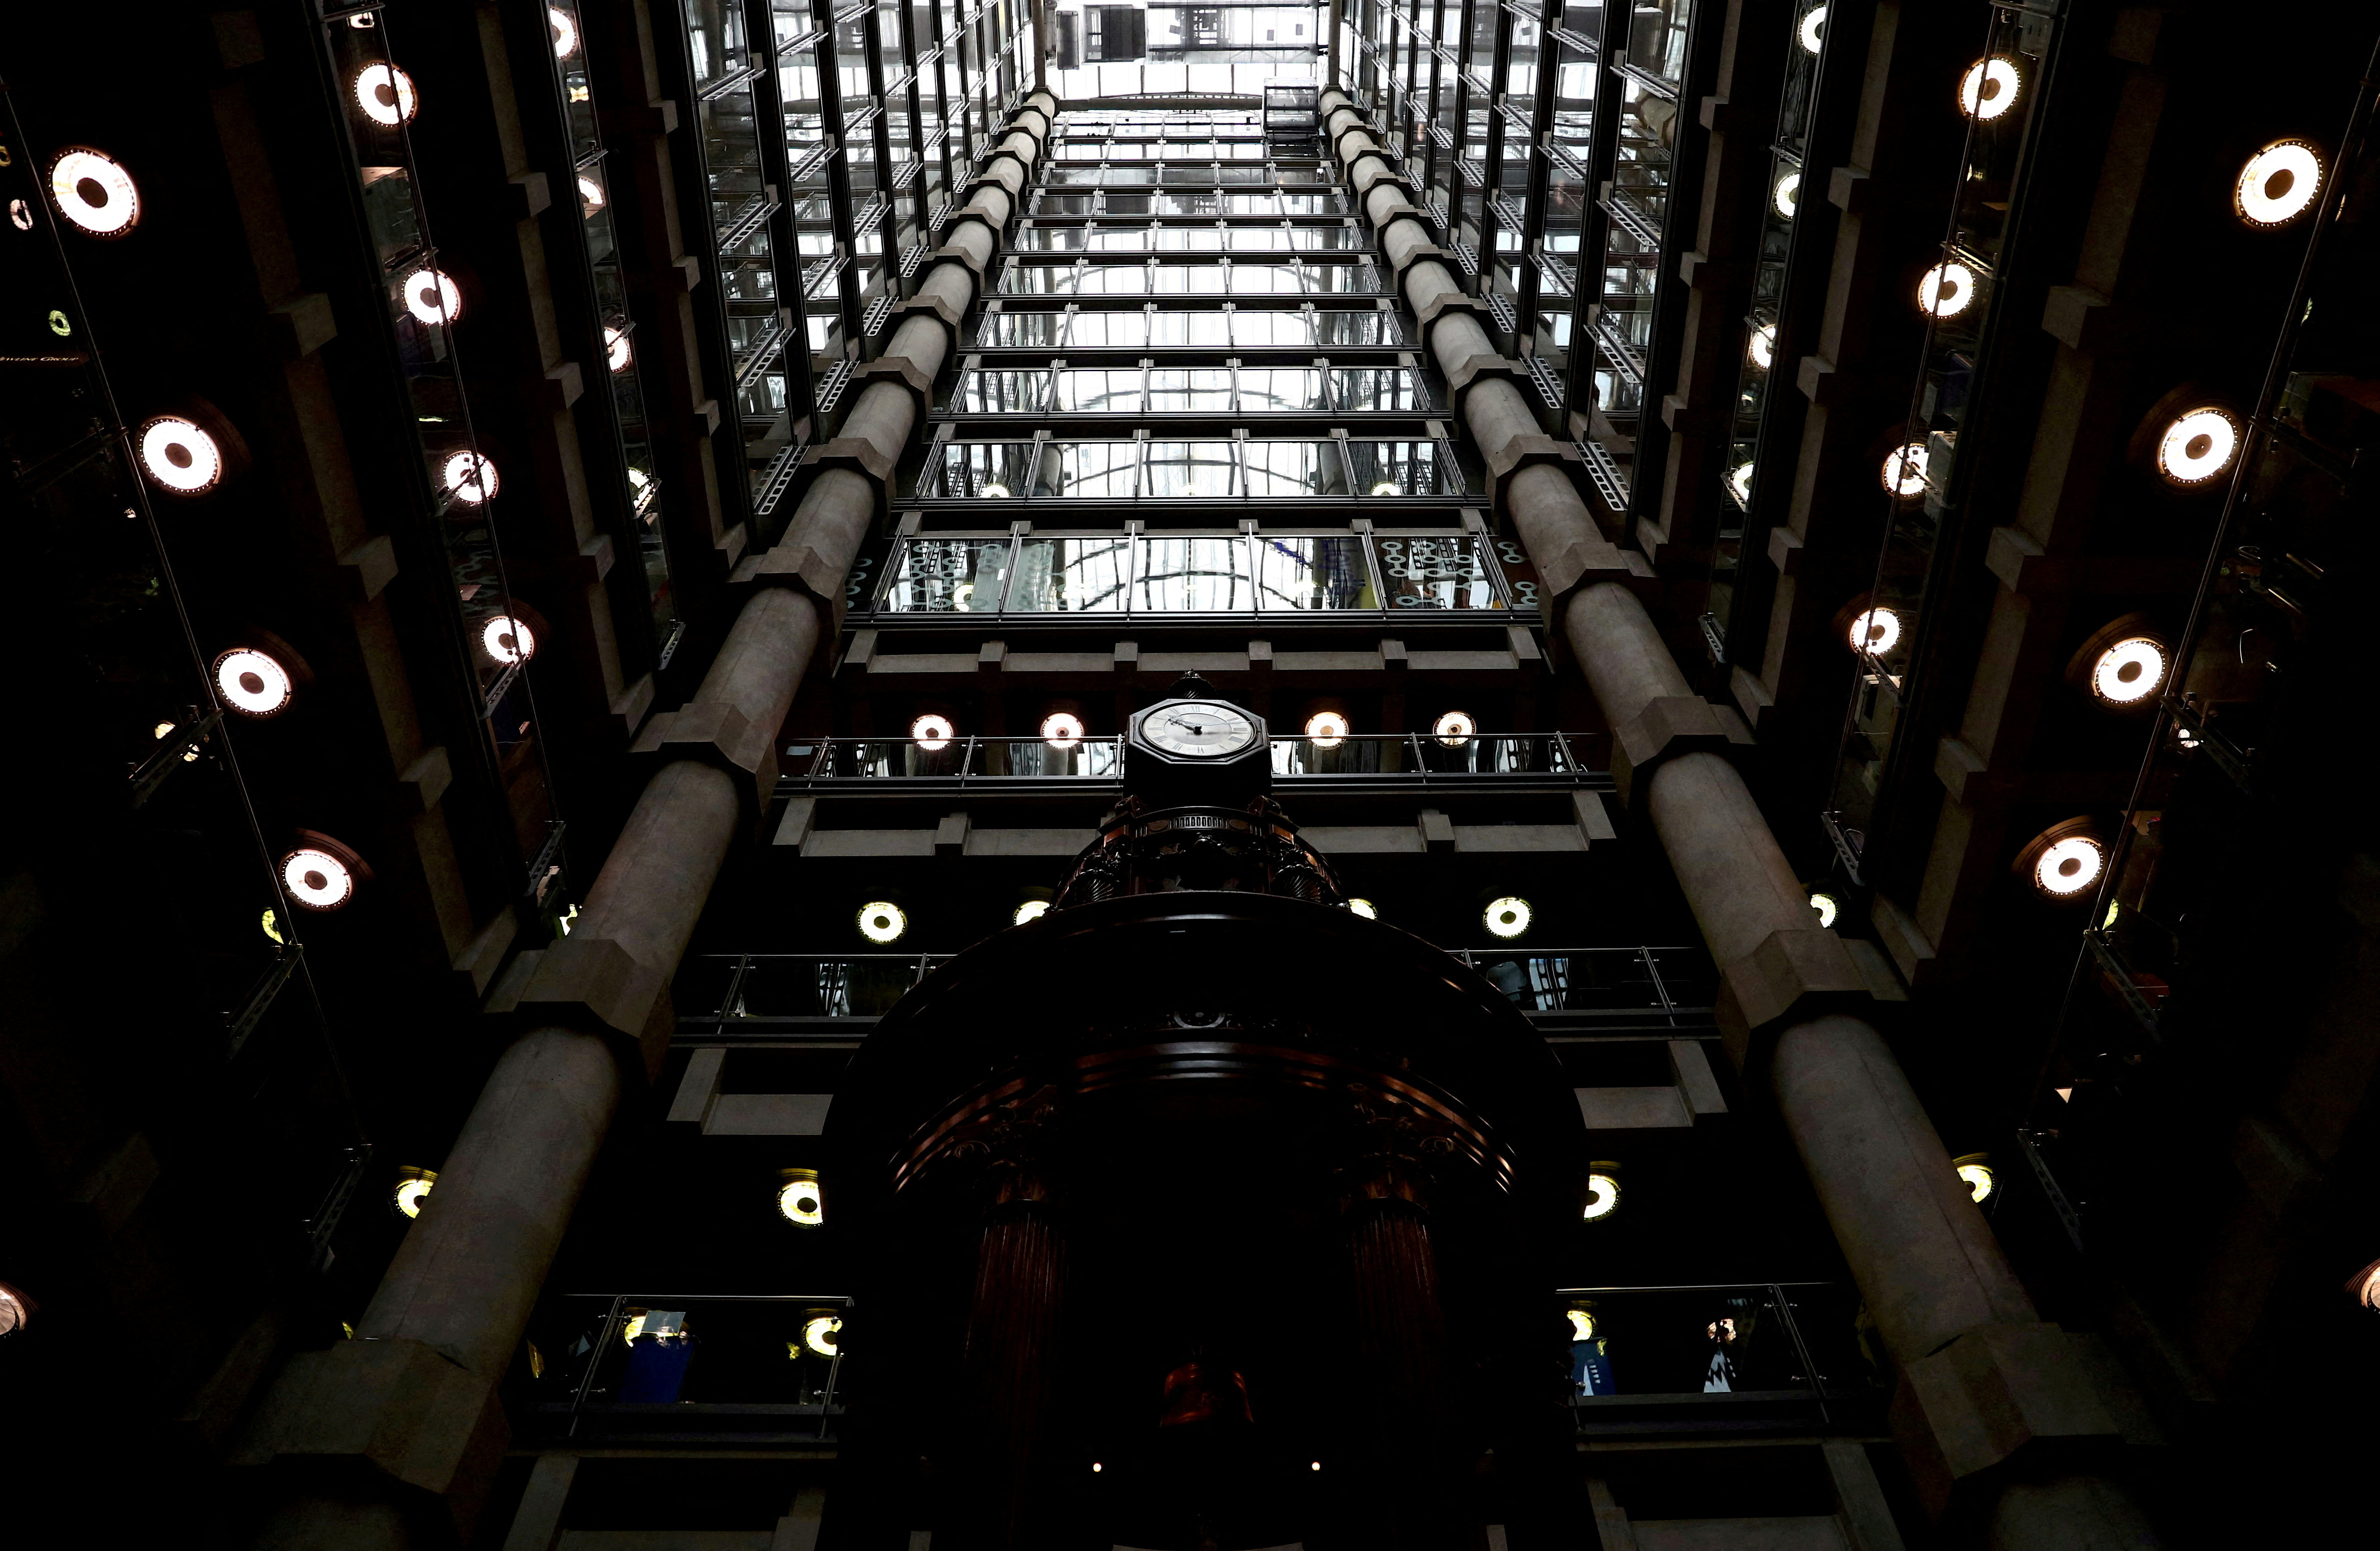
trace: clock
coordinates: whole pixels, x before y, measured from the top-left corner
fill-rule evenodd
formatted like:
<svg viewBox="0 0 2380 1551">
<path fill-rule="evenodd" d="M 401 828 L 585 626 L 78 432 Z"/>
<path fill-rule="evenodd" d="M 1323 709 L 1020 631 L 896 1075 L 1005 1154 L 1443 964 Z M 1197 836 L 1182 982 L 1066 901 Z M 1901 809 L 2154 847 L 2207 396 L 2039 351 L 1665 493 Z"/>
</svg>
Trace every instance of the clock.
<svg viewBox="0 0 2380 1551">
<path fill-rule="evenodd" d="M 1124 772 L 1126 789 L 1148 802 L 1240 805 L 1269 788 L 1271 770 L 1270 746 L 1264 719 L 1222 699 L 1214 687 L 1195 674 L 1186 674 L 1173 686 L 1171 697 L 1137 714 L 1129 724 Z"/>
<path fill-rule="evenodd" d="M 1217 758 L 1243 752 L 1257 741 L 1259 732 L 1252 717 L 1236 707 L 1214 701 L 1189 700 L 1165 702 L 1144 714 L 1140 727 L 1141 739 L 1149 745 L 1185 758 Z"/>
</svg>

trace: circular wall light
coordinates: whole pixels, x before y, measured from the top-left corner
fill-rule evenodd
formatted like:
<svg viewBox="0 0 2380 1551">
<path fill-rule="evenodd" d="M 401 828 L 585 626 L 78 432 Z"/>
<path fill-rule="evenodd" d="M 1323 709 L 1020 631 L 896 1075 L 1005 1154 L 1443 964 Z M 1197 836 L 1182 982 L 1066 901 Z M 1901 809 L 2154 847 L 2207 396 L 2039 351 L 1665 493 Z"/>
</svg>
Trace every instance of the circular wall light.
<svg viewBox="0 0 2380 1551">
<path fill-rule="evenodd" d="M 68 224 L 85 235 L 103 238 L 122 238 L 131 232 L 140 217 L 140 201 L 137 186 L 123 165 L 106 153 L 88 147 L 69 146 L 55 153 L 50 163 L 48 185 L 55 206 Z M 30 213 L 18 225 L 21 229 L 30 229 Z"/>
<path fill-rule="evenodd" d="M 300 829 L 297 834 L 298 843 L 280 858 L 279 873 L 285 893 L 293 903 L 304 910 L 325 913 L 342 909 L 351 901 L 359 884 L 370 880 L 370 873 L 356 851 L 329 837 Z"/>
<path fill-rule="evenodd" d="M 1992 56 L 1975 63 L 1963 74 L 1959 90 L 1960 105 L 1967 116 L 1986 122 L 2001 117 L 2013 106 L 2022 87 L 2022 76 L 2015 64 L 2003 56 Z"/>
<path fill-rule="evenodd" d="M 1974 299 L 1977 278 L 1973 270 L 1965 264 L 1953 261 L 1945 261 L 1929 268 L 1921 278 L 1917 290 L 1917 303 L 1922 311 L 1936 318 L 1954 318 L 1966 311 Z"/>
<path fill-rule="evenodd" d="M 1980 1205 L 1997 1191 L 1996 1178 L 1987 1154 L 1977 1153 L 1963 1155 L 1952 1160 L 1957 1175 L 1968 1190 L 1972 1200 Z"/>
<path fill-rule="evenodd" d="M 1519 897 L 1501 897 L 1490 902 L 1483 913 L 1483 922 L 1488 931 L 1496 937 L 1506 939 L 1515 938 L 1528 931 L 1533 918 L 1532 907 L 1526 899 Z"/>
<path fill-rule="evenodd" d="M 1776 325 L 1765 324 L 1753 331 L 1749 337 L 1747 348 L 1750 358 L 1756 365 L 1765 370 L 1772 367 L 1776 337 Z"/>
<path fill-rule="evenodd" d="M 428 1196 L 431 1191 L 438 1178 L 435 1171 L 412 1166 L 399 1167 L 397 1181 L 393 1191 L 392 1202 L 394 1209 L 407 1219 L 418 1218 Z"/>
<path fill-rule="evenodd" d="M 1351 725 L 1346 715 L 1340 712 L 1325 710 L 1313 714 L 1305 724 L 1305 736 L 1318 748 L 1328 749 L 1339 747 L 1350 734 Z"/>
<path fill-rule="evenodd" d="M 1592 1165 L 1586 1181 L 1587 1196 L 1582 1211 L 1583 1220 L 1589 1222 L 1606 1220 L 1615 1214 L 1620 1203 L 1621 1190 L 1616 1178 L 1617 1168 L 1613 1164 Z"/>
<path fill-rule="evenodd" d="M 581 174 L 577 179 L 578 191 L 581 197 L 584 215 L 591 215 L 602 210 L 607 202 L 606 193 L 601 183 L 594 178 Z"/>
<path fill-rule="evenodd" d="M 920 748 L 932 751 L 947 748 L 954 737 L 954 727 L 949 718 L 939 714 L 929 713 L 917 716 L 911 724 L 910 736 Z"/>
<path fill-rule="evenodd" d="M 1367 920 L 1378 920 L 1377 910 L 1372 901 L 1362 898 L 1351 898 L 1348 901 L 1348 907 L 1353 914 Z"/>
<path fill-rule="evenodd" d="M 2319 148 L 2301 139 L 2287 139 L 2268 144 L 2249 158 L 2235 182 L 2233 202 L 2234 214 L 2252 227 L 2270 228 L 2287 225 L 2313 206 L 2321 192 L 2325 170 Z"/>
<path fill-rule="evenodd" d="M 1778 214 L 1790 219 L 1796 216 L 1801 174 L 1793 171 L 1778 181 L 1772 191 L 1772 204 Z"/>
<path fill-rule="evenodd" d="M 832 1314 L 814 1314 L 806 1319 L 801 1331 L 802 1345 L 812 1353 L 832 1359 L 840 1355 L 839 1336 L 844 1324 L 841 1316 Z"/>
<path fill-rule="evenodd" d="M 22 231 L 30 231 L 35 224 L 30 205 L 23 199 L 12 199 L 8 203 L 8 214 L 11 224 Z"/>
<path fill-rule="evenodd" d="M 1749 505 L 1755 465 L 1749 460 L 1737 466 L 1728 476 L 1728 487 L 1738 502 L 1745 506 Z"/>
<path fill-rule="evenodd" d="M 2165 643 L 2149 635 L 2134 634 L 2107 644 L 2095 656 L 2089 669 L 2089 683 L 2093 696 L 2106 707 L 2122 709 L 2148 703 L 2162 687 L 2170 664 Z"/>
<path fill-rule="evenodd" d="M 2362 1307 L 2380 1310 L 2380 1261 L 2374 1261 L 2351 1276 L 2345 1286 L 2349 1295 Z"/>
<path fill-rule="evenodd" d="M 135 436 L 142 471 L 157 487 L 176 495 L 193 496 L 208 493 L 221 482 L 225 467 L 224 452 L 214 436 L 189 419 L 177 415 L 160 415 L 143 422 Z"/>
<path fill-rule="evenodd" d="M 1574 1308 L 1565 1311 L 1572 1331 L 1572 1341 L 1589 1340 L 1594 1339 L 1597 1329 L 1592 1312 L 1586 1309 Z"/>
<path fill-rule="evenodd" d="M 1013 924 L 1023 925 L 1040 918 L 1048 912 L 1050 907 L 1050 901 L 1035 899 L 1025 901 L 1017 906 L 1013 916 Z"/>
<path fill-rule="evenodd" d="M 539 645 L 534 630 L 527 622 L 512 615 L 497 615 L 481 627 L 480 641 L 483 650 L 493 661 L 509 666 L 532 660 Z"/>
<path fill-rule="evenodd" d="M 797 1227 L 815 1227 L 823 1226 L 823 1205 L 822 1193 L 817 1171 L 801 1168 L 788 1168 L 780 1171 L 780 1185 L 776 1197 L 777 1209 L 784 1219 Z"/>
<path fill-rule="evenodd" d="M 383 127 L 394 128 L 412 121 L 418 109 L 418 98 L 412 80 L 404 70 L 388 63 L 368 65 L 353 79 L 353 93 L 358 107 L 370 120 Z"/>
<path fill-rule="evenodd" d="M 1840 903 L 1834 895 L 1824 890 L 1814 890 L 1808 897 L 1808 902 L 1815 913 L 1821 929 L 1831 929 L 1840 915 Z"/>
<path fill-rule="evenodd" d="M 604 330 L 604 340 L 609 370 L 615 373 L 626 370 L 633 360 L 632 349 L 627 334 L 624 329 L 607 325 Z"/>
<path fill-rule="evenodd" d="M 579 33 L 575 18 L 558 6 L 549 6 L 549 20 L 552 33 L 555 56 L 559 59 L 567 59 L 577 53 L 579 45 Z"/>
<path fill-rule="evenodd" d="M 1880 472 L 1880 482 L 1884 489 L 1897 499 L 1916 498 L 1925 492 L 1927 465 L 1927 450 L 1925 442 L 1908 442 L 1895 448 L 1884 458 Z"/>
<path fill-rule="evenodd" d="M 997 481 L 987 481 L 978 491 L 978 498 L 1003 499 L 1012 497 L 1012 492 L 1008 486 Z"/>
<path fill-rule="evenodd" d="M 896 941 L 905 933 L 907 922 L 905 910 L 890 901 L 872 901 L 861 907 L 856 917 L 859 931 L 868 941 L 880 945 Z"/>
<path fill-rule="evenodd" d="M 2051 899 L 2065 900 L 2085 898 L 2104 873 L 2107 860 L 2105 844 L 2094 831 L 2094 823 L 2088 816 L 2067 820 L 2037 835 L 2019 851 L 2013 869 L 2027 879 L 2038 893 Z"/>
<path fill-rule="evenodd" d="M 411 272 L 403 283 L 403 292 L 407 312 L 424 325 L 452 324 L 460 321 L 462 299 L 459 289 L 452 278 L 437 269 L 426 266 Z"/>
<path fill-rule="evenodd" d="M 1384 480 L 1377 482 L 1370 490 L 1369 495 L 1376 497 L 1394 496 L 1401 494 L 1397 483 L 1391 480 Z"/>
<path fill-rule="evenodd" d="M 1433 734 L 1441 745 L 1449 747 L 1459 747 L 1464 744 L 1476 733 L 1476 719 L 1466 712 L 1456 710 L 1447 712 L 1439 716 L 1433 725 Z"/>
<path fill-rule="evenodd" d="M 1901 624 L 1899 615 L 1889 608 L 1872 607 L 1853 617 L 1846 633 L 1849 643 L 1855 652 L 1871 656 L 1881 656 L 1890 652 L 1901 637 Z"/>
<path fill-rule="evenodd" d="M 501 487 L 500 476 L 492 460 L 467 448 L 452 454 L 443 466 L 442 474 L 455 499 L 466 505 L 480 505 L 493 497 Z"/>
<path fill-rule="evenodd" d="M 1039 727 L 1040 737 L 1053 748 L 1065 751 L 1077 747 L 1086 738 L 1086 729 L 1080 716 L 1071 712 L 1056 711 L 1046 715 Z"/>
<path fill-rule="evenodd" d="M 289 706 L 294 694 L 294 678 L 288 668 L 273 655 L 253 646 L 238 646 L 222 653 L 212 661 L 212 673 L 217 694 L 225 708 L 247 718 L 264 719 L 278 715 Z"/>
<path fill-rule="evenodd" d="M 1797 37 L 1801 46 L 1806 53 L 1815 56 L 1822 51 L 1824 30 L 1828 8 L 1826 5 L 1818 5 L 1803 14 L 1797 27 Z"/>
<path fill-rule="evenodd" d="M 2240 447 L 2241 428 L 2237 419 L 2227 409 L 2216 405 L 2203 405 L 2189 409 L 2171 419 L 2158 437 L 2155 458 L 2156 473 L 2169 484 L 2181 488 L 2200 487 L 2229 470 Z"/>
<path fill-rule="evenodd" d="M 0 1336 L 10 1335 L 24 1327 L 36 1305 L 30 1297 L 15 1287 L 0 1282 Z"/>
</svg>

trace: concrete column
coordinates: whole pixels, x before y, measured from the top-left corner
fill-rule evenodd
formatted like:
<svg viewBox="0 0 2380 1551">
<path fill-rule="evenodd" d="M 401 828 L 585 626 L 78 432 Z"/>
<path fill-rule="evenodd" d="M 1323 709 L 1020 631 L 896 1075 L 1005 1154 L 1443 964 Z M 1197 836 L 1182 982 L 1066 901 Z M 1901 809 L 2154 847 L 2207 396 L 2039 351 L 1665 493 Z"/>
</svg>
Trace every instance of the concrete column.
<svg viewBox="0 0 2380 1551">
<path fill-rule="evenodd" d="M 395 1546 L 400 1519 L 371 1505 L 391 1496 L 436 1498 L 466 1539 L 506 1436 L 496 1393 L 618 1105 L 625 1066 L 647 1079 L 668 1040 L 668 985 L 735 836 L 767 801 L 771 744 L 826 628 L 818 592 L 764 585 L 747 601 L 691 702 L 653 720 L 637 746 L 658 764 L 583 905 L 572 934 L 507 976 L 530 1026 L 503 1055 L 441 1170 L 439 1181 L 367 1311 L 355 1341 L 294 1359 L 275 1384 L 234 1460 L 296 1472 L 300 1483 L 264 1533 L 275 1548 L 345 1546 L 360 1512 Z M 974 263 L 946 258 L 928 272 L 919 288 L 964 313 L 1056 109 L 1046 96 L 1030 103 L 990 162 L 971 215 L 948 238 Z M 812 482 L 777 553 L 803 552 L 812 568 L 785 568 L 832 597 L 880 504 L 871 477 L 834 467 Z M 900 381 L 882 381 L 856 400 L 844 432 L 867 438 L 891 467 L 916 426 L 917 400 Z M 950 335 L 940 318 L 922 314 L 905 323 L 887 351 L 929 380 L 949 354 Z"/>
<path fill-rule="evenodd" d="M 1642 605 L 1625 586 L 1601 581 L 1555 600 L 1557 621 L 1638 774 L 1631 797 L 1646 813 L 1719 967 L 1742 1024 L 1737 1053 L 1771 1089 L 1855 1279 L 1903 1376 L 1902 1442 L 1938 1508 L 1959 1499 L 1989 1521 L 1992 1544 L 2009 1548 L 2154 1545 L 2155 1538 L 2121 1487 L 2097 1475 L 2068 1473 L 2047 1485 L 2009 1486 L 2038 1465 L 2109 1440 L 2114 1427 L 2066 1354 L 2063 1334 L 2041 1323 L 1882 1037 L 1856 1017 L 1824 1010 L 1859 983 L 1840 941 L 1817 928 L 1800 885 L 1741 777 L 1688 713 L 1701 706 Z M 1417 311 L 1456 286 L 1442 263 L 1415 254 L 1420 223 L 1347 99 L 1335 89 L 1323 93 L 1326 131 L 1378 230 L 1380 242 Z M 1507 487 L 1506 513 L 1543 575 L 1560 575 L 1559 559 L 1576 545 L 1602 543 L 1590 510 L 1561 471 L 1539 465 Z M 1465 422 L 1490 455 L 1535 416 L 1507 382 L 1475 382 L 1463 408 Z M 1486 340 L 1472 318 L 1442 313 L 1425 342 L 1450 374 Z"/>
</svg>

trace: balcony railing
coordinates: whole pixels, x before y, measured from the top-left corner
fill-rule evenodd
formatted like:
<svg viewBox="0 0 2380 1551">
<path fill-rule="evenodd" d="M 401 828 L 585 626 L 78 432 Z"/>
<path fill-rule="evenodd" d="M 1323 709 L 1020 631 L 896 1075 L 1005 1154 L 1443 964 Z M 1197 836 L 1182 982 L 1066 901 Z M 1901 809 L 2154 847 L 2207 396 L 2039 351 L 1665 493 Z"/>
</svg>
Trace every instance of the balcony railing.
<svg viewBox="0 0 2380 1551">
<path fill-rule="evenodd" d="M 1860 1303 L 1855 1290 L 1839 1284 L 1808 1282 L 1564 1289 L 1557 1295 L 1570 1329 L 1571 1405 L 1581 1435 L 1738 1432 L 1803 1433 L 1875 1425 L 1890 1383 L 1864 1349 L 1858 1327 Z"/>
<path fill-rule="evenodd" d="M 510 1376 L 507 1396 L 516 1435 L 544 1443 L 779 1446 L 835 1441 L 844 1411 L 841 1380 L 841 1332 L 851 1301 L 846 1297 L 588 1294 L 550 1298 L 531 1325 L 529 1367 Z"/>
<path fill-rule="evenodd" d="M 699 1044 L 777 1043 L 815 1037 L 844 1041 L 864 1036 L 868 1029 L 949 954 L 826 955 L 717 954 L 688 956 L 674 988 L 679 1041 Z M 1456 950 L 1456 954 L 1527 1014 L 1548 1038 L 1695 1036 L 1712 1029 L 1717 974 L 1706 951 L 1694 946 L 1620 946 L 1589 948 Z"/>
<path fill-rule="evenodd" d="M 953 737 L 947 739 L 826 739 L 792 742 L 783 750 L 780 792 L 846 789 L 895 781 L 911 787 L 1043 788 L 1052 782 L 1095 789 L 1117 788 L 1122 783 L 1122 740 L 1114 738 L 1069 739 Z M 1451 738 L 1424 734 L 1271 739 L 1270 752 L 1275 780 L 1289 788 L 1351 782 L 1390 782 L 1432 788 L 1518 782 L 1600 788 L 1609 785 L 1609 775 L 1587 767 L 1563 734 L 1472 734 Z"/>
</svg>

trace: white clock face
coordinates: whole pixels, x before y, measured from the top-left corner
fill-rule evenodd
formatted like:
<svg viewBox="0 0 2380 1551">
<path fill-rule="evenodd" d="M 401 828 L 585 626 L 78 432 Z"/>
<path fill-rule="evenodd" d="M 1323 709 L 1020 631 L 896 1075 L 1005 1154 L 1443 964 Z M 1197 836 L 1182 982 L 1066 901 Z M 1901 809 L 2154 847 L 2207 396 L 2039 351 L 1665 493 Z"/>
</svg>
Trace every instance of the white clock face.
<svg viewBox="0 0 2380 1551">
<path fill-rule="evenodd" d="M 1141 724 L 1141 735 L 1148 744 L 1175 754 L 1193 757 L 1223 755 L 1245 750 L 1257 739 L 1256 726 L 1245 714 L 1232 705 L 1205 702 L 1186 702 L 1152 710 Z"/>
</svg>

